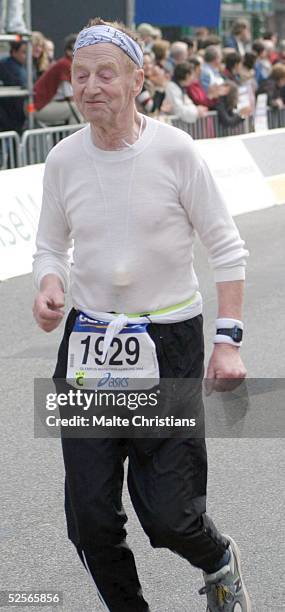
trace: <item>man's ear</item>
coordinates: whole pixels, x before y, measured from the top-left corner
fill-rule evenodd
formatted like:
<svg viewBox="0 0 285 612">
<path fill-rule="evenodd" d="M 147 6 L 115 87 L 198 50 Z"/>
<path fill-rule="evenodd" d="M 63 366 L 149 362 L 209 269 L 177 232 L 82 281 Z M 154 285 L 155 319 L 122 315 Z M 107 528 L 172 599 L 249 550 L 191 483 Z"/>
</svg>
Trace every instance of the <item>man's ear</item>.
<svg viewBox="0 0 285 612">
<path fill-rule="evenodd" d="M 142 90 L 144 81 L 144 70 L 142 69 L 136 69 L 133 76 L 133 91 L 136 98 L 139 95 Z"/>
</svg>

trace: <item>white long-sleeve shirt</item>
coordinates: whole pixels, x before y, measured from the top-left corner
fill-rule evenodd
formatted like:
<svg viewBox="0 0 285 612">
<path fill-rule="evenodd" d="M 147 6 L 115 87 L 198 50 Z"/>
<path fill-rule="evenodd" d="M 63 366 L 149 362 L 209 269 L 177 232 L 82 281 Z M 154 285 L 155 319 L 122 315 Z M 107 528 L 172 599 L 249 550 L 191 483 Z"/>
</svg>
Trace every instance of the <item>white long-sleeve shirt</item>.
<svg viewBox="0 0 285 612">
<path fill-rule="evenodd" d="M 213 178 L 189 135 L 180 130 L 146 117 L 146 127 L 140 139 L 131 147 L 117 151 L 103 151 L 92 143 L 90 125 L 65 139 L 52 149 L 47 159 L 44 180 L 43 200 L 37 237 L 37 250 L 34 260 L 34 276 L 37 287 L 47 273 L 57 274 L 67 288 L 70 273 L 70 289 L 73 306 L 91 315 L 95 311 L 135 313 L 148 312 L 172 306 L 187 300 L 198 291 L 198 281 L 193 268 L 193 245 L 196 230 L 208 250 L 216 281 L 223 281 L 243 279 L 247 252 Z M 67 251 L 74 240 L 73 264 L 70 272 Z"/>
<path fill-rule="evenodd" d="M 171 81 L 166 85 L 165 95 L 166 93 L 164 102 L 170 103 L 171 107 L 171 113 L 180 119 L 186 122 L 191 123 L 195 123 L 198 118 L 199 113 L 197 107 L 189 97 L 175 82 Z"/>
</svg>

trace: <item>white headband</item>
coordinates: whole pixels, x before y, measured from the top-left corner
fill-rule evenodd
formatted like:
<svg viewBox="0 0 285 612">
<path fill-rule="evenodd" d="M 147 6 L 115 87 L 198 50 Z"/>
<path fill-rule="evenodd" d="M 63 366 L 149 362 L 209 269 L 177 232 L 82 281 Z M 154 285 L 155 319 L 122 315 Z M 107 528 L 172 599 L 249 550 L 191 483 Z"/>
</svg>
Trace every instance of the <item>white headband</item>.
<svg viewBox="0 0 285 612">
<path fill-rule="evenodd" d="M 88 27 L 79 32 L 74 47 L 74 52 L 80 48 L 91 45 L 101 43 L 112 43 L 121 48 L 141 69 L 143 66 L 143 52 L 139 44 L 129 36 L 123 32 L 107 25 L 96 25 L 94 26 Z"/>
</svg>

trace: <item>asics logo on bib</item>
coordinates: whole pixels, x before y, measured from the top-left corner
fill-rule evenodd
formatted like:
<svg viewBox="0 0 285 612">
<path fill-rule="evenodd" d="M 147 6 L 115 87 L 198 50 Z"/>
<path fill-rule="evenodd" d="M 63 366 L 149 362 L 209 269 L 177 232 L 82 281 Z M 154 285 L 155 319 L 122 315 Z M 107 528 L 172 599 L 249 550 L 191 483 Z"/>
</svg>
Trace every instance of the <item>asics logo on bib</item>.
<svg viewBox="0 0 285 612">
<path fill-rule="evenodd" d="M 116 377 L 112 376 L 111 372 L 105 372 L 102 378 L 100 378 L 97 384 L 97 388 L 103 387 L 114 388 L 127 388 L 129 383 L 129 379 L 125 377 Z"/>
</svg>

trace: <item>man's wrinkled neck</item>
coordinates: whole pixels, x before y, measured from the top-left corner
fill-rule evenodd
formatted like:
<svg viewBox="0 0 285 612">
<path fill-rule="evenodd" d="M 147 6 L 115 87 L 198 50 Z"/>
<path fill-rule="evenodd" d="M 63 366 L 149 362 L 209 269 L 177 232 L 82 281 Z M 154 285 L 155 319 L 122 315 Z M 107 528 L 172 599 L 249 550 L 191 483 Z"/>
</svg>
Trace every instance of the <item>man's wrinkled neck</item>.
<svg viewBox="0 0 285 612">
<path fill-rule="evenodd" d="M 140 131 L 141 119 L 135 108 L 131 112 L 126 115 L 116 117 L 112 123 L 103 122 L 95 124 L 95 122 L 91 122 L 91 134 L 94 145 L 100 149 L 108 151 L 119 150 L 126 148 L 126 144 L 131 145 L 137 141 Z"/>
</svg>

